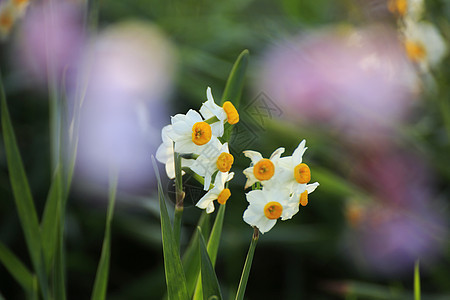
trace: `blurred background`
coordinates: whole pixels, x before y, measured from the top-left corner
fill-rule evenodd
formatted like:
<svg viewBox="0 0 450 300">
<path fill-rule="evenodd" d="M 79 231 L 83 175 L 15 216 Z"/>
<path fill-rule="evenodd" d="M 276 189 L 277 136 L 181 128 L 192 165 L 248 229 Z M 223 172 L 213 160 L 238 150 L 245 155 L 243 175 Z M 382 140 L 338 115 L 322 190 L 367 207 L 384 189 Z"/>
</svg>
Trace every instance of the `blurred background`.
<svg viewBox="0 0 450 300">
<path fill-rule="evenodd" d="M 235 126 L 230 144 L 234 160 L 235 179 L 231 182 L 232 196 L 228 202 L 216 269 L 225 300 L 235 293 L 253 230 L 241 218 L 247 206 L 243 188 L 245 180 L 242 170 L 251 162 L 241 154 L 243 150 L 257 150 L 267 157 L 281 145 L 289 156 L 304 138 L 309 148 L 303 157 L 312 169 L 312 182 L 318 181 L 321 185 L 309 198 L 309 203 L 289 222 L 280 222 L 269 232 L 261 236 L 257 247 L 246 294 L 247 299 L 412 299 L 414 261 L 420 260 L 423 299 L 450 299 L 449 197 L 450 193 L 450 59 L 448 55 L 450 32 L 450 2 L 445 0 L 422 1 L 358 0 L 206 1 L 106 0 L 92 3 L 79 0 L 14 1 L 23 5 L 13 15 L 8 9 L 10 0 L 1 0 L 0 5 L 0 53 L 1 73 L 14 126 L 37 208 L 42 213 L 51 179 L 51 155 L 49 123 L 49 98 L 56 81 L 68 104 L 67 116 L 80 116 L 78 125 L 79 141 L 74 180 L 67 206 L 66 238 L 69 299 L 86 299 L 90 295 L 100 254 L 106 213 L 108 172 L 113 168 L 119 170 L 119 193 L 113 223 L 112 250 L 108 299 L 161 299 L 165 292 L 165 285 L 156 184 L 150 158 L 162 142 L 161 128 L 170 123 L 170 116 L 199 108 L 206 99 L 206 87 L 211 86 L 214 98 L 219 101 L 233 63 L 243 49 L 250 50 L 249 65 L 239 110 L 241 121 Z M 3 145 L 0 140 L 0 240 L 30 265 L 10 186 Z M 185 248 L 201 213 L 194 205 L 203 194 L 202 187 L 185 175 L 186 194 L 181 247 Z M 0 293 L 7 299 L 24 299 L 23 291 L 0 265 Z M 173 183 L 165 175 L 163 165 L 159 164 L 169 200 L 173 199 Z"/>
</svg>

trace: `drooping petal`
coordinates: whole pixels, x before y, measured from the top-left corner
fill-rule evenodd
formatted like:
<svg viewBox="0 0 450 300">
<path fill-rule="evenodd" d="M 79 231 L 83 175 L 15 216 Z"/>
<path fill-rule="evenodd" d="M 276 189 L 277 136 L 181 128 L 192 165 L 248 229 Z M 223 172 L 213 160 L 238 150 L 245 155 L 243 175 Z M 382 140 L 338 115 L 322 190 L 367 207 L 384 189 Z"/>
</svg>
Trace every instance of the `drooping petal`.
<svg viewBox="0 0 450 300">
<path fill-rule="evenodd" d="M 257 163 L 257 162 L 263 158 L 261 154 L 258 152 L 250 150 L 246 150 L 248 151 L 243 151 L 243 154 L 247 157 L 251 159 L 251 165 L 253 165 Z"/>
</svg>

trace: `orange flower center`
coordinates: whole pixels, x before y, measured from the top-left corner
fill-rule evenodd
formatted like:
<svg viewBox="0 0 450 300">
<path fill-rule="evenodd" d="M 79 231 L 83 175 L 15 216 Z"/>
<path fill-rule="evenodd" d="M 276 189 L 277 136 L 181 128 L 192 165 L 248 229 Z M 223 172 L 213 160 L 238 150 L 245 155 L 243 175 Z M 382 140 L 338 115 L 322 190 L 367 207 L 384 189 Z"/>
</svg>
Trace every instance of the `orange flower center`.
<svg viewBox="0 0 450 300">
<path fill-rule="evenodd" d="M 406 52 L 411 61 L 416 62 L 422 61 L 426 56 L 426 50 L 423 44 L 411 41 L 407 41 L 406 40 L 405 45 Z"/>
<path fill-rule="evenodd" d="M 9 31 L 12 26 L 14 22 L 14 20 L 11 14 L 7 11 L 4 12 L 4 13 L 0 15 L 0 29 L 5 29 L 3 30 Z"/>
<path fill-rule="evenodd" d="M 192 141 L 197 145 L 203 145 L 207 143 L 211 140 L 212 134 L 211 128 L 210 125 L 205 122 L 196 122 L 192 128 Z"/>
<path fill-rule="evenodd" d="M 406 13 L 408 4 L 407 0 L 389 0 L 388 3 L 388 8 L 391 13 L 396 14 L 400 16 L 404 16 Z"/>
<path fill-rule="evenodd" d="M 268 180 L 274 175 L 275 168 L 274 164 L 268 159 L 261 159 L 259 162 L 254 165 L 253 171 L 254 175 L 259 181 Z"/>
<path fill-rule="evenodd" d="M 216 162 L 216 165 L 219 171 L 224 172 L 229 172 L 234 161 L 234 157 L 230 154 L 225 152 L 222 152 L 219 156 Z"/>
<path fill-rule="evenodd" d="M 228 123 L 232 125 L 238 123 L 239 121 L 239 115 L 235 107 L 230 101 L 226 101 L 225 103 L 224 101 L 223 108 L 224 110 L 227 115 L 227 117 Z"/>
<path fill-rule="evenodd" d="M 230 189 L 226 188 L 222 190 L 217 199 L 220 204 L 223 205 L 225 204 L 231 195 Z"/>
<path fill-rule="evenodd" d="M 267 203 L 264 208 L 264 213 L 267 218 L 273 220 L 273 219 L 277 219 L 281 216 L 283 209 L 282 205 L 280 203 L 272 201 L 272 202 Z"/>
<path fill-rule="evenodd" d="M 301 163 L 294 168 L 294 176 L 297 182 L 301 184 L 308 183 L 311 179 L 311 174 L 310 169 L 306 164 L 302 163 Z"/>
<path fill-rule="evenodd" d="M 302 206 L 306 206 L 308 203 L 308 191 L 305 190 L 303 193 L 301 193 L 299 200 L 299 204 Z"/>
</svg>

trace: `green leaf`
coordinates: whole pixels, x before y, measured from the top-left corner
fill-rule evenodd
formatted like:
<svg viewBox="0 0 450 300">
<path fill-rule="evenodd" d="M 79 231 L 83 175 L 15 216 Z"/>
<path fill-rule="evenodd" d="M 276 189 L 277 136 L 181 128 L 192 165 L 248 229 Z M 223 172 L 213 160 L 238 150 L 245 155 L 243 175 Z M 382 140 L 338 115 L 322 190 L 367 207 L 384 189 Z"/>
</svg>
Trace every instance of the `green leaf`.
<svg viewBox="0 0 450 300">
<path fill-rule="evenodd" d="M 220 239 L 222 231 L 224 216 L 225 214 L 226 204 L 224 205 L 220 205 L 213 227 L 210 235 L 208 241 L 207 250 L 211 261 L 213 266 L 215 266 L 216 259 L 219 246 L 220 242 Z M 194 295 L 194 300 L 198 300 L 202 299 L 203 292 L 202 291 L 202 280 L 200 280 L 200 274 L 198 279 L 197 284 Z"/>
<path fill-rule="evenodd" d="M 226 101 L 231 101 L 237 110 L 239 108 L 240 100 L 244 83 L 245 74 L 248 64 L 249 51 L 244 49 L 241 53 L 234 64 L 227 81 L 221 100 L 221 106 Z M 233 126 L 227 123 L 226 124 L 224 133 L 220 140 L 223 142 L 228 142 L 230 139 L 231 133 Z"/>
<path fill-rule="evenodd" d="M 199 248 L 201 260 L 201 276 L 203 295 L 203 299 L 210 299 L 211 297 L 215 297 L 220 300 L 222 297 L 218 280 L 215 273 L 214 268 L 209 256 L 203 236 L 200 232 L 200 228 L 197 228 L 198 232 L 199 240 Z"/>
<path fill-rule="evenodd" d="M 240 99 L 244 82 L 245 74 L 248 64 L 249 51 L 246 49 L 241 52 L 234 64 L 228 78 L 221 100 L 221 106 L 226 101 L 232 102 L 235 107 L 238 108 L 240 103 Z"/>
<path fill-rule="evenodd" d="M 109 190 L 109 195 L 107 213 L 104 239 L 102 247 L 102 251 L 97 271 L 96 277 L 92 294 L 91 299 L 94 300 L 103 300 L 106 298 L 106 294 L 108 281 L 111 250 L 111 225 L 113 217 L 116 196 L 118 180 L 118 173 L 115 171 L 113 171 L 110 177 Z"/>
<path fill-rule="evenodd" d="M 5 94 L 2 81 L 0 76 L 1 104 L 1 119 L 8 171 L 18 214 L 31 260 L 38 276 L 42 294 L 45 300 L 48 298 L 47 287 L 47 282 L 41 246 L 41 234 L 37 215 L 30 189 L 28 181 L 17 144 L 15 135 L 7 106 Z"/>
<path fill-rule="evenodd" d="M 49 192 L 47 198 L 45 206 L 41 223 L 42 241 L 42 247 L 44 255 L 47 272 L 51 269 L 52 262 L 56 251 L 57 245 L 57 238 L 60 215 L 61 208 L 62 194 L 61 177 L 60 175 L 61 169 L 58 165 L 55 171 Z"/>
<path fill-rule="evenodd" d="M 175 239 L 167 210 L 160 177 L 155 159 L 152 155 L 152 161 L 157 179 L 158 185 L 158 192 L 160 207 L 161 227 L 163 250 L 166 282 L 169 300 L 180 300 L 189 299 L 186 286 L 186 279 Z"/>
<path fill-rule="evenodd" d="M 414 273 L 414 299 L 416 300 L 420 300 L 421 298 L 421 294 L 420 279 L 419 260 L 417 260 L 415 264 Z"/>
<path fill-rule="evenodd" d="M 28 269 L 4 244 L 0 242 L 0 261 L 16 281 L 21 285 L 24 290 L 29 291 L 33 291 L 33 274 Z"/>
<path fill-rule="evenodd" d="M 196 286 L 200 270 L 200 261 L 198 244 L 199 234 L 202 234 L 195 230 L 193 234 L 190 242 L 187 248 L 184 253 L 182 260 L 186 276 L 186 284 L 189 296 L 192 297 Z M 209 223 L 210 215 L 203 211 L 201 216 L 198 222 L 198 227 L 200 227 L 201 231 L 205 236 L 209 235 L 210 226 Z"/>
</svg>

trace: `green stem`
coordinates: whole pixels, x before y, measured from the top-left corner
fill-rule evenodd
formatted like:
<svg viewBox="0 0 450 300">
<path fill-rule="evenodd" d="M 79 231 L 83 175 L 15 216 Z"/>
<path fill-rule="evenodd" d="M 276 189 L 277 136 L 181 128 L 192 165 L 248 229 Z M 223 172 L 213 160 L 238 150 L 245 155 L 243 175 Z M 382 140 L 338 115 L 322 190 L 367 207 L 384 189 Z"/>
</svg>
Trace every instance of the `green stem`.
<svg viewBox="0 0 450 300">
<path fill-rule="evenodd" d="M 177 245 L 177 249 L 180 249 L 180 240 L 181 224 L 184 205 L 183 206 L 185 194 L 183 190 L 182 179 L 181 154 L 174 152 L 175 168 L 175 181 L 176 201 L 174 215 L 173 229 L 175 241 Z"/>
<path fill-rule="evenodd" d="M 421 299 L 420 280 L 419 261 L 418 259 L 415 264 L 414 273 L 414 298 L 415 300 L 419 300 Z"/>
<path fill-rule="evenodd" d="M 238 289 L 235 300 L 243 300 L 250 271 L 254 254 L 255 249 L 259 238 L 259 229 L 255 227 L 254 226 L 254 231 L 249 249 L 241 277 Z"/>
</svg>

